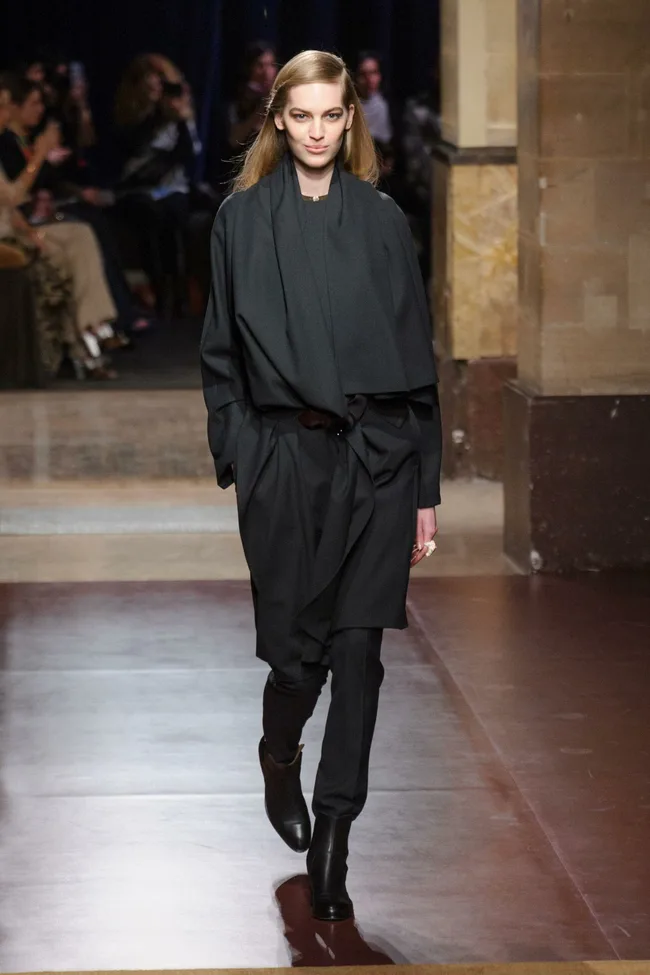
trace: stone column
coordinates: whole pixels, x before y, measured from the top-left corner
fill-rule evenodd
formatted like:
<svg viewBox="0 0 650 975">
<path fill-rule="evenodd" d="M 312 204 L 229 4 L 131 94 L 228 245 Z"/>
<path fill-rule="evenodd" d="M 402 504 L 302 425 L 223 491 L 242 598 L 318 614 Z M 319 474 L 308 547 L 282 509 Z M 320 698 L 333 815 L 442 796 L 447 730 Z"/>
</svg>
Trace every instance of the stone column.
<svg viewBox="0 0 650 975">
<path fill-rule="evenodd" d="M 504 381 L 515 375 L 517 286 L 516 51 L 516 0 L 441 0 L 441 44 L 442 142 L 435 153 L 433 177 L 433 301 L 445 423 L 445 472 L 448 476 L 479 475 L 500 478 L 502 471 L 501 395 Z"/>
<path fill-rule="evenodd" d="M 650 2 L 644 0 L 519 0 L 519 260 L 518 379 L 506 389 L 505 542 L 506 552 L 522 567 L 543 570 L 643 565 L 650 562 L 650 49 Z"/>
</svg>

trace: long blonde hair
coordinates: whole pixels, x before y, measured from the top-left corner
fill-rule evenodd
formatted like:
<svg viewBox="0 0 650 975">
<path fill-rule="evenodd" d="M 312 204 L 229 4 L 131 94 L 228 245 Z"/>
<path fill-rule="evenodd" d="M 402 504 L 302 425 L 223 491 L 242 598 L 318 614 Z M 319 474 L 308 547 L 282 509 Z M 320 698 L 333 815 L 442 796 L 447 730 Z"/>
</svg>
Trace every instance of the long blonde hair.
<svg viewBox="0 0 650 975">
<path fill-rule="evenodd" d="M 150 108 L 150 104 L 146 86 L 147 75 L 157 74 L 163 82 L 180 83 L 184 80 L 183 75 L 179 68 L 165 56 L 157 53 L 146 53 L 138 56 L 128 65 L 122 76 L 115 98 L 115 120 L 118 127 L 127 127 L 138 124 L 147 114 Z"/>
<path fill-rule="evenodd" d="M 364 114 L 348 70 L 342 59 L 331 53 L 315 50 L 308 50 L 296 55 L 280 70 L 267 102 L 264 122 L 254 142 L 244 154 L 241 170 L 233 182 L 233 192 L 246 190 L 274 170 L 287 149 L 285 133 L 276 128 L 274 116 L 283 112 L 286 106 L 289 90 L 300 85 L 319 83 L 341 83 L 343 91 L 343 102 L 345 106 L 353 105 L 355 110 L 351 127 L 345 134 L 343 149 L 344 168 L 361 179 L 375 185 L 379 178 L 379 167 L 374 143 L 365 121 Z"/>
</svg>

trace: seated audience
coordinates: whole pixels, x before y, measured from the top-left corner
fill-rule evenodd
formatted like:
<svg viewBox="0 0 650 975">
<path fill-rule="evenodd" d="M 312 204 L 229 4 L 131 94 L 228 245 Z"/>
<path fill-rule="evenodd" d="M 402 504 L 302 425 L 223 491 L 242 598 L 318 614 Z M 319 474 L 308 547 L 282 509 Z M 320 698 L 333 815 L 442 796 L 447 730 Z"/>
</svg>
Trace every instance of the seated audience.
<svg viewBox="0 0 650 975">
<path fill-rule="evenodd" d="M 50 123 L 42 134 L 33 142 L 29 165 L 13 180 L 9 180 L 0 163 L 0 240 L 15 253 L 18 267 L 22 258 L 33 283 L 39 344 L 45 372 L 52 378 L 56 375 L 64 357 L 70 357 L 79 378 L 107 379 L 115 375 L 107 368 L 102 350 L 114 337 L 109 322 L 116 317 L 116 311 L 104 278 L 100 255 L 91 228 L 81 223 L 61 222 L 32 226 L 18 208 L 28 199 L 48 158 L 59 146 L 59 130 L 55 123 Z M 0 139 L 11 115 L 11 95 L 7 84 L 0 79 Z"/>
<path fill-rule="evenodd" d="M 40 168 L 34 184 L 36 203 L 29 215 L 31 221 L 47 225 L 63 215 L 90 224 L 100 246 L 104 270 L 118 314 L 119 331 L 127 331 L 147 324 L 138 316 L 123 272 L 113 233 L 100 208 L 104 200 L 100 191 L 91 187 L 81 187 L 66 179 L 61 165 L 70 158 L 70 150 L 59 146 L 50 152 Z M 8 76 L 5 83 L 11 97 L 11 114 L 9 126 L 0 137 L 0 161 L 8 178 L 15 181 L 32 163 L 34 133 L 42 122 L 45 107 L 41 90 L 37 84 L 16 76 Z"/>
</svg>

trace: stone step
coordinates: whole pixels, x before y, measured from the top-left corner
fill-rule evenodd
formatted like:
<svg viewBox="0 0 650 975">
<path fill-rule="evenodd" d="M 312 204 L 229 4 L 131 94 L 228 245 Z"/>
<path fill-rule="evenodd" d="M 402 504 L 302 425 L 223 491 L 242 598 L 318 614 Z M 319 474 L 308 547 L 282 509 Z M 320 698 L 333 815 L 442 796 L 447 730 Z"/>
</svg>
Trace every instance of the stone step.
<svg viewBox="0 0 650 975">
<path fill-rule="evenodd" d="M 24 391 L 0 394 L 2 425 L 0 432 L 0 480 L 45 481 L 110 478 L 195 478 L 215 476 L 207 444 L 205 408 L 200 390 L 111 390 L 109 385 L 105 387 L 70 391 Z"/>
</svg>

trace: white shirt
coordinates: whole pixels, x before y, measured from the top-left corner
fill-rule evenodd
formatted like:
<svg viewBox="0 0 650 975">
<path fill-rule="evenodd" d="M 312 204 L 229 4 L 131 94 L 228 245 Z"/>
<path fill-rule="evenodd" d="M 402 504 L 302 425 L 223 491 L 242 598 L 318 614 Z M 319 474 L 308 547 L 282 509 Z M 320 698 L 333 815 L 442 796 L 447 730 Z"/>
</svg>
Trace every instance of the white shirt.
<svg viewBox="0 0 650 975">
<path fill-rule="evenodd" d="M 366 99 L 360 99 L 366 122 L 373 138 L 378 142 L 387 143 L 391 141 L 393 133 L 388 104 L 385 98 L 378 92 L 371 95 Z"/>
</svg>

